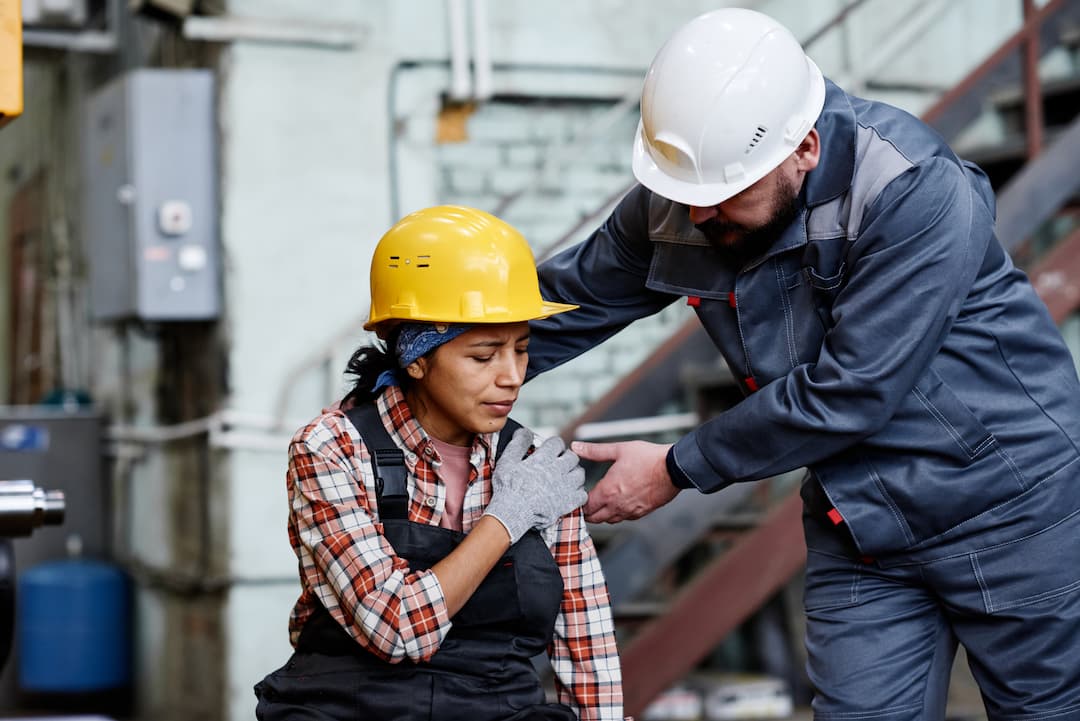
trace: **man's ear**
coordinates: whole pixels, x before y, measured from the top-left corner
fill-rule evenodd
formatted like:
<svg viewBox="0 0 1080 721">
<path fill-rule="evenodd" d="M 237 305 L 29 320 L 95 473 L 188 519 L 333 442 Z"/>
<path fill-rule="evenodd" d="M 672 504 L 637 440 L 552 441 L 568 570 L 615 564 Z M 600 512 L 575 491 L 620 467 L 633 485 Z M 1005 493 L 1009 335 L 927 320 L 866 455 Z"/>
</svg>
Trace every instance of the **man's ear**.
<svg viewBox="0 0 1080 721">
<path fill-rule="evenodd" d="M 797 148 L 794 153 L 797 165 L 797 170 L 803 172 L 808 172 L 816 168 L 819 163 L 820 157 L 820 137 L 816 129 L 813 127 Z"/>
<path fill-rule="evenodd" d="M 410 377 L 415 380 L 419 380 L 424 377 L 426 370 L 425 358 L 420 358 L 407 365 L 405 369 Z"/>
</svg>

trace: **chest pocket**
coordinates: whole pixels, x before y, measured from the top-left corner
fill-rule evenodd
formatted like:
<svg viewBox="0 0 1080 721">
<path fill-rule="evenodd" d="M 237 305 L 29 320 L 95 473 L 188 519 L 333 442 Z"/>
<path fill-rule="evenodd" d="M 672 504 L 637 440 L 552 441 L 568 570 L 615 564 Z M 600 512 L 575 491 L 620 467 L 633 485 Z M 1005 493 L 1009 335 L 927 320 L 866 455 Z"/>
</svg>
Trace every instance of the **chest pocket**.
<svg viewBox="0 0 1080 721">
<path fill-rule="evenodd" d="M 835 300 L 843 288 L 847 278 L 847 265 L 841 255 L 831 253 L 823 254 L 819 243 L 812 243 L 798 256 L 787 260 L 786 290 L 793 315 L 793 323 L 790 329 L 799 360 L 803 362 L 813 362 L 819 355 L 825 335 L 834 325 L 832 311 Z"/>
<path fill-rule="evenodd" d="M 849 245 L 844 237 L 812 240 L 805 248 L 801 260 L 801 266 L 792 280 L 793 284 L 804 284 L 807 289 L 805 301 L 812 303 L 818 319 L 825 331 L 832 327 L 832 308 L 835 300 L 846 282 L 848 268 L 845 255 Z"/>
</svg>

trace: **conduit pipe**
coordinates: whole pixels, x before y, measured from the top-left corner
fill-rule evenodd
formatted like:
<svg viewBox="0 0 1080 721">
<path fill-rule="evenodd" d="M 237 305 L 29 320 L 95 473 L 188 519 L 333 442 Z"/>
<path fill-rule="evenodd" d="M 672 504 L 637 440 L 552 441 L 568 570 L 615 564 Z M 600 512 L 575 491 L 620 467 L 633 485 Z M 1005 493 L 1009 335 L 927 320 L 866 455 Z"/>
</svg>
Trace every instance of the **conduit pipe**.
<svg viewBox="0 0 1080 721">
<path fill-rule="evenodd" d="M 490 99 L 493 94 L 493 82 L 492 65 L 490 49 L 490 37 L 488 26 L 486 0 L 471 0 L 473 53 L 473 97 L 480 102 Z"/>
<path fill-rule="evenodd" d="M 447 0 L 447 9 L 450 50 L 450 67 L 451 71 L 449 99 L 459 102 L 488 100 L 493 94 L 493 68 L 490 50 L 490 34 L 488 28 L 488 9 L 485 0 L 452 0 Z"/>
<path fill-rule="evenodd" d="M 448 18 L 448 28 L 450 36 L 450 68 L 451 72 L 449 96 L 452 101 L 465 101 L 470 99 L 472 95 L 472 80 L 469 66 L 470 62 L 467 32 L 467 12 L 465 0 L 447 0 Z"/>
</svg>

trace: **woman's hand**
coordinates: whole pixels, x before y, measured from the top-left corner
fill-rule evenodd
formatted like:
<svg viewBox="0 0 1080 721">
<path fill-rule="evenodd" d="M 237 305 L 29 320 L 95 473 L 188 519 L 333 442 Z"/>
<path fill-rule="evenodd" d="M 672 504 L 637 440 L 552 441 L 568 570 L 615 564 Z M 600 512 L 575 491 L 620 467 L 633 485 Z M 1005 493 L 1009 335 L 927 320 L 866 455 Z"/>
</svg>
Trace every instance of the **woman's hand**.
<svg viewBox="0 0 1080 721">
<path fill-rule="evenodd" d="M 532 433 L 523 427 L 516 432 L 498 460 L 492 478 L 492 498 L 484 513 L 502 522 L 513 543 L 532 528 L 546 528 L 568 513 L 583 505 L 588 498 L 584 490 L 584 470 L 580 467 L 578 457 L 567 449 L 562 439 L 556 436 L 545 441 L 530 455 L 525 455 L 533 439 Z"/>
</svg>

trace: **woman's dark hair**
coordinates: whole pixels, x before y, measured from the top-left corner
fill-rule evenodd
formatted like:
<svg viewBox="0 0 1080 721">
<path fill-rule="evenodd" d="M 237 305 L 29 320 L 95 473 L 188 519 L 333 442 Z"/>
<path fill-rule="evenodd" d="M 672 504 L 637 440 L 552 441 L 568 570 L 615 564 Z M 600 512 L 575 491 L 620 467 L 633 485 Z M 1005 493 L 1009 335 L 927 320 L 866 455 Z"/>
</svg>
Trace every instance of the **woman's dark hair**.
<svg viewBox="0 0 1080 721">
<path fill-rule="evenodd" d="M 397 364 L 395 354 L 391 349 L 395 347 L 398 333 L 393 330 L 386 341 L 376 341 L 375 344 L 362 346 L 355 350 L 346 365 L 345 375 L 355 377 L 355 382 L 345 398 L 360 403 L 372 401 L 378 394 L 375 389 L 378 378 L 383 372 L 397 370 Z M 405 385 L 408 381 L 407 374 L 399 373 L 399 382 Z"/>
<path fill-rule="evenodd" d="M 398 384 L 404 391 L 412 381 L 407 373 L 400 372 L 397 363 L 397 357 L 391 349 L 396 348 L 400 328 L 393 328 L 385 341 L 378 340 L 372 345 L 363 345 L 356 349 L 345 365 L 345 374 L 356 379 L 351 390 L 345 396 L 345 400 L 351 400 L 361 404 L 375 399 L 381 391 L 375 391 L 375 385 L 384 371 L 398 371 L 397 376 Z M 436 349 L 432 349 L 423 355 L 430 356 Z"/>
</svg>

